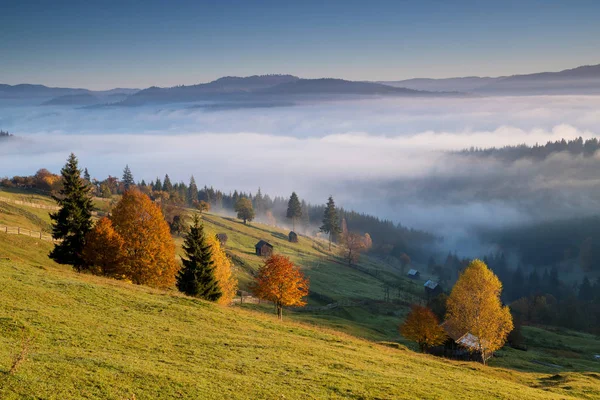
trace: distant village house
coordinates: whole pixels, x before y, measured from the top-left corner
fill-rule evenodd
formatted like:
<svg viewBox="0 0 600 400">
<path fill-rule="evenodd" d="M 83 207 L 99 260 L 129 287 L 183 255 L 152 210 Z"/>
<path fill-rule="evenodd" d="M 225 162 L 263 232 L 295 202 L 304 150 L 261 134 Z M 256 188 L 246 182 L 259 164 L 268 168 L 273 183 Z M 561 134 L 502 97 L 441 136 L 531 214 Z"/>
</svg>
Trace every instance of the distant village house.
<svg viewBox="0 0 600 400">
<path fill-rule="evenodd" d="M 418 270 L 414 269 L 410 269 L 407 274 L 409 278 L 417 280 L 420 279 L 420 273 Z"/>
<path fill-rule="evenodd" d="M 267 242 L 263 240 L 261 240 L 255 245 L 255 249 L 256 255 L 260 256 L 267 257 L 271 256 L 273 252 L 273 246 Z"/>
<path fill-rule="evenodd" d="M 428 280 L 424 285 L 424 289 L 427 296 L 430 298 L 434 297 L 442 293 L 443 291 L 442 287 L 436 282 L 432 281 L 433 280 Z"/>
<path fill-rule="evenodd" d="M 479 349 L 478 338 L 472 334 L 458 329 L 450 321 L 446 321 L 440 325 L 445 331 L 448 338 L 443 345 L 434 347 L 428 350 L 430 353 L 436 355 L 458 360 L 482 362 L 482 353 Z M 486 354 L 486 362 L 493 354 Z"/>
<path fill-rule="evenodd" d="M 298 236 L 294 231 L 290 231 L 288 237 L 289 242 L 296 243 L 298 242 Z"/>
<path fill-rule="evenodd" d="M 225 246 L 227 242 L 228 238 L 227 234 L 225 233 L 220 233 L 216 234 L 216 239 L 220 242 L 221 246 Z"/>
</svg>

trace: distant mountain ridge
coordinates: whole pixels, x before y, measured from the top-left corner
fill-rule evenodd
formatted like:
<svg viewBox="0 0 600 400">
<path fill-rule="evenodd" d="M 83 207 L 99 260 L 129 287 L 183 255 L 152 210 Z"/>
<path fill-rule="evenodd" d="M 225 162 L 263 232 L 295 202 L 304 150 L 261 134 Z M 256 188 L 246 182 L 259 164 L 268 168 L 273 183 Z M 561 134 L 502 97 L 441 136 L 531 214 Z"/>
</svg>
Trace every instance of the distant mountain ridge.
<svg viewBox="0 0 600 400">
<path fill-rule="evenodd" d="M 419 78 L 396 81 L 354 81 L 332 78 L 306 79 L 287 74 L 255 75 L 246 77 L 226 76 L 210 82 L 162 88 L 154 86 L 142 90 L 122 88 L 100 91 L 77 88 L 60 88 L 29 84 L 9 85 L 0 83 L 0 99 L 24 99 L 46 105 L 65 105 L 91 107 L 116 106 L 136 106 L 140 105 L 196 102 L 221 105 L 223 109 L 229 108 L 226 104 L 243 107 L 259 104 L 264 106 L 293 105 L 296 99 L 305 100 L 331 98 L 347 98 L 365 96 L 427 96 L 512 95 L 577 94 L 600 94 L 600 64 L 583 66 L 556 72 L 546 72 L 498 77 L 462 77 L 439 79 Z"/>
<path fill-rule="evenodd" d="M 555 72 L 546 72 L 496 77 L 465 77 L 434 79 L 426 78 L 420 78 L 395 81 L 381 81 L 377 83 L 398 87 L 404 87 L 417 90 L 440 91 L 457 91 L 491 95 L 495 94 L 508 95 L 562 94 L 600 94 L 600 64 L 596 65 L 587 65 Z"/>
</svg>

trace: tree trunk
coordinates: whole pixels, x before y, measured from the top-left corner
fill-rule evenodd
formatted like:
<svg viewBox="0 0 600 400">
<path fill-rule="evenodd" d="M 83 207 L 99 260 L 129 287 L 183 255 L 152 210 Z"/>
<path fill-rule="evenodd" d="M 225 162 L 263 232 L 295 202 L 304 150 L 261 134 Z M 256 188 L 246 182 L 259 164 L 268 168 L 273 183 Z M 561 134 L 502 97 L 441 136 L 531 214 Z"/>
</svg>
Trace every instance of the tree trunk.
<svg viewBox="0 0 600 400">
<path fill-rule="evenodd" d="M 279 320 L 282 320 L 282 305 L 278 303 L 277 306 L 277 315 Z"/>
</svg>

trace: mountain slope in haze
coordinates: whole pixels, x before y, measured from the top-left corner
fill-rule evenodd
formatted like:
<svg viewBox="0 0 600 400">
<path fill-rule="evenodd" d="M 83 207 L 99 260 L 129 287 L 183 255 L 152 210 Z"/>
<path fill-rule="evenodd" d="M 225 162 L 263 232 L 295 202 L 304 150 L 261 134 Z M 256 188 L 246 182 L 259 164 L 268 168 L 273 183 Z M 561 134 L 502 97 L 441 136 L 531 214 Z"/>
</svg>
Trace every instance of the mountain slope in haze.
<svg viewBox="0 0 600 400">
<path fill-rule="evenodd" d="M 397 81 L 380 81 L 379 83 L 396 87 L 401 87 L 410 89 L 437 92 L 443 91 L 448 92 L 456 91 L 461 92 L 471 92 L 482 86 L 483 86 L 491 83 L 501 78 L 481 77 L 462 77 L 458 78 L 435 79 L 431 78 L 419 78 Z"/>
<path fill-rule="evenodd" d="M 397 87 L 404 87 L 417 90 L 436 91 L 456 91 L 486 94 L 491 95 L 495 94 L 508 95 L 563 94 L 600 94 L 600 64 L 597 65 L 582 66 L 557 72 L 547 72 L 496 77 L 465 77 L 434 79 L 426 78 L 419 78 L 396 81 L 380 81 L 379 83 Z"/>
<path fill-rule="evenodd" d="M 121 105 L 138 105 L 156 103 L 167 103 L 217 100 L 222 99 L 245 99 L 249 93 L 281 84 L 295 81 L 300 78 L 290 75 L 256 75 L 248 77 L 224 77 L 207 83 L 185 86 L 178 86 L 169 88 L 151 87 L 140 91 L 130 96 L 121 103 Z"/>
<path fill-rule="evenodd" d="M 475 92 L 489 94 L 600 94 L 600 64 L 596 65 L 579 67 L 556 72 L 548 72 L 520 75 L 515 75 L 498 79 L 476 89 Z"/>
<path fill-rule="evenodd" d="M 351 81 L 331 78 L 313 79 L 303 79 L 289 75 L 269 75 L 265 76 L 237 77 L 227 77 L 205 84 L 167 88 L 153 87 L 139 92 L 124 100 L 120 105 L 139 105 L 151 103 L 164 103 L 206 101 L 233 101 L 250 103 L 269 101 L 275 104 L 279 102 L 288 103 L 291 96 L 301 96 L 305 100 L 312 98 L 318 99 L 324 96 L 371 96 L 376 95 L 399 96 L 421 96 L 462 95 L 458 93 L 431 93 L 403 88 L 394 87 L 377 83 Z"/>
<path fill-rule="evenodd" d="M 42 105 L 87 105 L 98 104 L 101 100 L 97 97 L 89 93 L 84 93 L 80 94 L 73 94 L 56 97 L 42 103 Z"/>
<path fill-rule="evenodd" d="M 75 97 L 72 98 L 58 99 L 64 96 L 83 96 L 78 99 L 84 99 L 84 96 L 108 97 L 114 95 L 128 96 L 138 91 L 138 89 L 118 88 L 96 91 L 79 88 L 70 88 L 50 87 L 42 85 L 32 84 L 20 84 L 14 85 L 0 84 L 0 99 L 37 99 L 41 100 L 57 98 L 56 104 L 63 102 L 67 103 L 71 102 L 78 103 Z"/>
</svg>

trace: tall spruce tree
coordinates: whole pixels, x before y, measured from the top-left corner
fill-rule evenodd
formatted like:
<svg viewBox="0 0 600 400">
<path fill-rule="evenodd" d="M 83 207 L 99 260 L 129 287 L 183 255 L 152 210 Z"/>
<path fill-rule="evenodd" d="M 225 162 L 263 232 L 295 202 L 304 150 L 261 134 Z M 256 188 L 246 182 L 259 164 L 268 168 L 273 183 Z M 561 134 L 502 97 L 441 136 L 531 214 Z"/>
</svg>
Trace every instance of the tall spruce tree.
<svg viewBox="0 0 600 400">
<path fill-rule="evenodd" d="M 173 190 L 173 186 L 169 177 L 168 174 L 166 174 L 163 181 L 162 190 L 169 193 Z"/>
<path fill-rule="evenodd" d="M 122 181 L 125 190 L 128 190 L 135 185 L 134 178 L 132 173 L 128 165 L 127 164 L 123 171 Z"/>
<path fill-rule="evenodd" d="M 286 216 L 287 218 L 292 220 L 293 229 L 295 232 L 295 221 L 302 217 L 302 211 L 301 204 L 297 195 L 294 191 L 289 198 Z"/>
<path fill-rule="evenodd" d="M 85 244 L 85 237 L 92 227 L 92 201 L 90 193 L 91 188 L 81 177 L 81 172 L 78 168 L 78 160 L 72 152 L 61 171 L 63 187 L 57 196 L 53 197 L 60 207 L 58 211 L 49 215 L 52 221 L 52 237 L 60 242 L 56 243 L 54 248 L 48 256 L 59 264 L 70 264 L 78 271 L 82 271 L 85 267 L 85 263 L 82 257 L 82 251 Z"/>
<path fill-rule="evenodd" d="M 217 301 L 222 295 L 221 289 L 215 277 L 211 246 L 207 242 L 203 227 L 197 215 L 194 215 L 193 222 L 185 238 L 183 248 L 187 258 L 182 258 L 183 266 L 178 273 L 176 284 L 178 289 L 182 292 L 190 296 L 199 297 L 211 301 Z"/>
<path fill-rule="evenodd" d="M 84 171 L 84 180 L 85 180 L 89 183 L 91 183 L 91 178 L 87 168 L 85 168 Z"/>
<path fill-rule="evenodd" d="M 329 236 L 329 250 L 331 250 L 331 243 L 334 236 L 340 233 L 339 221 L 336 207 L 332 196 L 330 196 L 326 205 L 322 222 L 324 224 L 320 227 L 320 231 L 327 233 Z"/>
<path fill-rule="evenodd" d="M 190 205 L 192 205 L 196 202 L 198 201 L 198 189 L 194 176 L 192 175 L 190 179 L 188 190 L 188 200 Z"/>
</svg>

